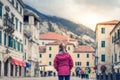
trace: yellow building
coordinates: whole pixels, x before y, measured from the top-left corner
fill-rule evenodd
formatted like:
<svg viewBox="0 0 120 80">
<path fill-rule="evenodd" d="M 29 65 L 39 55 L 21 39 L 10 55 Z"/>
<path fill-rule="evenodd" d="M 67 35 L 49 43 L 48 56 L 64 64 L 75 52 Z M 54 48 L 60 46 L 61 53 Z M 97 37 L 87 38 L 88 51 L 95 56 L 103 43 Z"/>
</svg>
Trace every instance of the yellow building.
<svg viewBox="0 0 120 80">
<path fill-rule="evenodd" d="M 98 59 L 97 65 L 98 67 L 98 71 L 100 74 L 101 70 L 101 66 L 106 66 L 107 70 L 106 68 L 106 72 L 111 72 L 112 64 L 112 58 L 111 49 L 112 45 L 111 47 L 111 42 L 110 33 L 115 26 L 118 22 L 118 20 L 112 20 L 114 21 L 110 21 L 99 23 L 96 25 L 96 31 L 95 29 L 96 35 L 96 39 L 97 47 L 96 52 Z"/>
<path fill-rule="evenodd" d="M 117 71 L 120 71 L 120 70 L 120 22 L 117 24 L 116 25 L 112 30 L 110 33 L 111 39 L 110 38 L 111 42 L 111 49 L 112 59 L 113 67 L 117 73 Z"/>
<path fill-rule="evenodd" d="M 69 40 L 64 41 L 66 40 L 62 41 L 65 42 L 67 45 L 67 52 L 69 52 L 72 57 L 74 62 L 74 66 L 72 70 L 72 73 L 75 73 L 75 69 L 78 67 L 79 67 L 84 70 L 87 66 L 88 67 L 91 69 L 91 72 L 94 72 L 93 68 L 94 66 L 94 59 L 93 55 L 95 52 L 93 48 L 89 46 L 75 46 L 73 42 L 77 42 L 76 40 L 72 39 L 71 40 L 67 41 Z M 43 45 L 40 45 L 40 49 L 39 47 L 40 53 L 40 57 L 39 55 L 40 59 L 40 63 L 41 62 L 40 66 L 40 70 L 43 71 L 51 71 L 56 72 L 56 71 L 53 66 L 53 61 L 56 54 L 58 54 L 59 49 L 59 45 L 61 42 L 59 39 L 59 41 L 57 40 L 56 42 L 55 38 L 55 36 L 58 40 L 59 38 L 57 33 L 57 36 L 56 33 L 53 33 L 52 34 L 53 35 L 54 34 L 54 38 L 53 40 L 53 36 L 51 36 L 52 37 L 48 36 L 52 33 L 50 31 L 50 34 L 48 35 L 47 33 L 43 34 L 42 33 L 42 37 L 40 37 L 40 41 L 42 38 L 42 41 L 46 42 L 47 39 L 47 42 L 47 43 Z M 44 38 L 43 40 L 43 35 L 48 37 L 47 38 L 46 40 L 44 36 Z M 62 36 L 60 39 L 63 39 Z M 60 34 L 59 36 L 61 36 Z M 48 41 L 50 40 L 50 42 Z M 49 40 L 48 39 L 49 38 Z"/>
</svg>

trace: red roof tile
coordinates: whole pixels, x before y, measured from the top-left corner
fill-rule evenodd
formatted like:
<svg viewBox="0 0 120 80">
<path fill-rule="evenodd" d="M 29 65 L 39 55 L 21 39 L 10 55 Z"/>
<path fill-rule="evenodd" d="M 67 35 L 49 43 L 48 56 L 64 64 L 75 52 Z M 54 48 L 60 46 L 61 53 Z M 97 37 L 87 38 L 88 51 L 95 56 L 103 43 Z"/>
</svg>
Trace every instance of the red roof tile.
<svg viewBox="0 0 120 80">
<path fill-rule="evenodd" d="M 94 53 L 96 51 L 90 46 L 77 46 L 79 47 L 75 48 L 75 52 L 84 52 L 82 53 L 87 52 Z"/>
<path fill-rule="evenodd" d="M 108 21 L 99 23 L 96 25 L 114 25 L 118 24 L 119 21 L 117 20 L 111 20 L 113 21 Z"/>
<path fill-rule="evenodd" d="M 60 41 L 67 40 L 69 39 L 67 38 L 69 37 L 65 36 L 52 32 L 47 32 L 49 33 L 41 34 L 40 33 L 39 39 L 42 40 L 59 40 Z M 69 40 L 71 41 L 75 41 L 75 39 L 71 38 Z"/>
</svg>

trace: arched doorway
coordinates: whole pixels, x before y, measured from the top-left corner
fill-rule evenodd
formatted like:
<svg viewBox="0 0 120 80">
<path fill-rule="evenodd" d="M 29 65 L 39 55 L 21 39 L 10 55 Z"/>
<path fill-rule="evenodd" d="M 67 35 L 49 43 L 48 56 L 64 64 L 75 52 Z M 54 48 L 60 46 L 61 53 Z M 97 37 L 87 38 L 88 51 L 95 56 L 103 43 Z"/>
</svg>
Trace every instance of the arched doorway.
<svg viewBox="0 0 120 80">
<path fill-rule="evenodd" d="M 8 58 L 4 64 L 4 76 L 8 76 L 8 65 L 9 61 Z"/>
</svg>

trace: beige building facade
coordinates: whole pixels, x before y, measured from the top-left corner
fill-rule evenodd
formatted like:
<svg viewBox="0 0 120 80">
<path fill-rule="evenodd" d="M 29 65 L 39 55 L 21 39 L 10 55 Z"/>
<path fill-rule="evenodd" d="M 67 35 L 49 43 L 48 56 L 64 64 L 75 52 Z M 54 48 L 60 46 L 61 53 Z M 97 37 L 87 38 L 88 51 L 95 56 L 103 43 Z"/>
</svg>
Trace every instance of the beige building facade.
<svg viewBox="0 0 120 80">
<path fill-rule="evenodd" d="M 112 68 L 112 60 L 111 47 L 112 47 L 111 44 L 111 38 L 110 33 L 115 26 L 118 22 L 118 20 L 115 20 L 111 21 L 99 23 L 96 25 L 96 31 L 95 29 L 96 35 L 96 41 L 97 45 L 96 54 L 97 58 L 97 62 L 96 66 L 97 64 L 98 73 L 101 73 L 101 67 L 104 66 L 106 67 L 106 71 L 107 73 L 111 72 Z"/>
<path fill-rule="evenodd" d="M 0 0 L 0 76 L 6 76 L 10 77 L 11 76 L 17 77 L 18 76 L 24 76 L 24 70 L 26 65 L 23 59 L 23 54 L 24 56 L 23 49 L 23 17 L 24 5 L 22 1 L 20 0 Z"/>
</svg>

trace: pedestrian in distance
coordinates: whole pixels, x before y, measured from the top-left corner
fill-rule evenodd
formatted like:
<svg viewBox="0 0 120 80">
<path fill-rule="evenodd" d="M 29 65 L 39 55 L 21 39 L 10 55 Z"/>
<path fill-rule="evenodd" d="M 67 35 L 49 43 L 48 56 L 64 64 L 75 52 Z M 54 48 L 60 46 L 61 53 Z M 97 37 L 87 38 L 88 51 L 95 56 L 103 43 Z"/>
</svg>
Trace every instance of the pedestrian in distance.
<svg viewBox="0 0 120 80">
<path fill-rule="evenodd" d="M 80 73 L 81 77 L 82 80 L 84 76 L 84 71 L 81 69 L 79 73 Z"/>
<path fill-rule="evenodd" d="M 85 78 L 88 79 L 89 78 L 88 75 L 89 77 L 89 73 L 88 69 L 85 69 Z"/>
<path fill-rule="evenodd" d="M 63 43 L 62 42 L 59 46 L 59 51 L 57 55 L 55 56 L 54 63 L 54 67 L 58 73 L 58 80 L 65 80 L 63 79 L 67 80 L 70 80 L 70 74 L 72 73 L 70 73 L 73 66 L 73 60 L 71 56 L 66 50 L 66 45 Z"/>
</svg>

